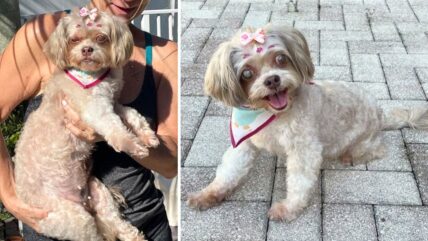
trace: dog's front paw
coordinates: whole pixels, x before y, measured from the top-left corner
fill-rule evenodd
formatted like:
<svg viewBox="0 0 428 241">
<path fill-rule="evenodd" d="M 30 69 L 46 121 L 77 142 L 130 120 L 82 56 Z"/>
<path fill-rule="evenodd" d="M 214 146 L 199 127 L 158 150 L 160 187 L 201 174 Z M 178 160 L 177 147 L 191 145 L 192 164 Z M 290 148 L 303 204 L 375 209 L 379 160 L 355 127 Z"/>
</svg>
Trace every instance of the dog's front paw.
<svg viewBox="0 0 428 241">
<path fill-rule="evenodd" d="M 143 237 L 145 236 L 141 233 L 139 233 L 136 238 L 135 236 L 135 240 L 134 238 L 133 241 L 148 241 Z"/>
<path fill-rule="evenodd" d="M 217 205 L 221 203 L 224 199 L 226 195 L 222 193 L 214 191 L 209 191 L 205 190 L 197 193 L 188 194 L 187 205 L 190 207 L 201 210 L 204 210 Z"/>
<path fill-rule="evenodd" d="M 125 152 L 129 153 L 132 157 L 140 158 L 144 158 L 148 156 L 149 155 L 149 151 L 147 147 L 137 142 L 138 143 L 133 143 L 130 147 L 128 151 Z"/>
<path fill-rule="evenodd" d="M 149 147 L 150 147 L 154 148 L 158 146 L 160 142 L 159 141 L 158 137 L 156 136 L 155 132 L 150 129 L 145 131 L 137 137 L 141 140 L 143 144 Z"/>
<path fill-rule="evenodd" d="M 149 155 L 149 151 L 147 147 L 141 144 L 139 139 L 133 136 L 126 136 L 128 137 L 121 138 L 117 137 L 113 138 L 109 138 L 108 141 L 109 145 L 113 147 L 117 152 L 124 152 L 132 156 L 132 157 L 141 158 L 147 157 Z"/>
<path fill-rule="evenodd" d="M 276 221 L 291 221 L 298 217 L 298 213 L 296 212 L 291 211 L 289 208 L 288 209 L 285 203 L 277 202 L 273 204 L 268 213 L 269 220 L 270 219 Z"/>
</svg>

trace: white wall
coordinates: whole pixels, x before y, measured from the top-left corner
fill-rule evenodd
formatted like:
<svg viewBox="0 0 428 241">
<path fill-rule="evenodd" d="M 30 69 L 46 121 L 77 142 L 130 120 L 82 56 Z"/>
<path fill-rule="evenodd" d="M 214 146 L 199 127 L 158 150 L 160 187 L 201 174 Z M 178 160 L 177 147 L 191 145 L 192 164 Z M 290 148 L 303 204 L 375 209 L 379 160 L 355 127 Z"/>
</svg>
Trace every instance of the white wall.
<svg viewBox="0 0 428 241">
<path fill-rule="evenodd" d="M 19 0 L 19 5 L 20 9 L 21 19 L 28 19 L 32 16 L 48 12 L 54 12 L 63 10 L 68 9 L 72 9 L 87 4 L 89 0 L 25 0 Z M 145 10 L 167 9 L 176 8 L 178 7 L 178 0 L 152 0 L 148 5 Z M 143 26 L 140 22 L 142 17 L 135 19 L 134 24 L 138 27 L 146 31 L 156 35 L 156 16 L 150 16 L 150 25 Z M 168 20 L 166 15 L 162 15 L 161 20 L 161 33 L 159 37 L 168 38 L 168 27 L 167 29 Z M 178 30 L 178 18 L 176 14 L 174 20 L 173 36 L 173 40 L 177 41 Z"/>
<path fill-rule="evenodd" d="M 36 0 L 38 1 L 32 0 L 19 0 L 19 4 L 21 16 L 30 16 L 48 12 L 53 12 L 62 10 L 67 9 L 71 9 L 76 7 L 85 5 L 90 0 Z M 170 0 L 152 0 L 146 9 L 162 9 L 169 8 L 173 7 Z"/>
</svg>

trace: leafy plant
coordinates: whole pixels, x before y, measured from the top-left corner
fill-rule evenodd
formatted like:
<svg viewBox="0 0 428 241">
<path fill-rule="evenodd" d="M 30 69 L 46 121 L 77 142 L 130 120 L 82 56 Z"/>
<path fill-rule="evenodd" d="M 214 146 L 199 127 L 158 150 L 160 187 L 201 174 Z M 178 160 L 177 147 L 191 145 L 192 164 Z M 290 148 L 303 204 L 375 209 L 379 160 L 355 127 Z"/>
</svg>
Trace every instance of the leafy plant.
<svg viewBox="0 0 428 241">
<path fill-rule="evenodd" d="M 0 221 L 4 221 L 14 216 L 11 215 L 11 214 L 5 211 L 1 211 L 3 212 L 0 212 Z"/>
<path fill-rule="evenodd" d="M 21 131 L 22 131 L 24 115 L 25 115 L 26 105 L 27 104 L 23 103 L 16 108 L 15 109 L 8 118 L 5 122 L 0 124 L 0 128 L 4 136 L 7 148 L 11 156 L 13 156 L 14 152 L 15 146 L 19 138 Z"/>
</svg>

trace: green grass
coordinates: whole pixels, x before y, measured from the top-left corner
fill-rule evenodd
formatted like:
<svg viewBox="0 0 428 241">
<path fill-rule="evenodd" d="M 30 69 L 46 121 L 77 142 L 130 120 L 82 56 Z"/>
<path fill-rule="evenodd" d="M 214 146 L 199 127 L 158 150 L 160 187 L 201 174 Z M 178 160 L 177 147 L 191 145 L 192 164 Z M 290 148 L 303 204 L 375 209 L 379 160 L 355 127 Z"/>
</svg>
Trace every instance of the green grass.
<svg viewBox="0 0 428 241">
<path fill-rule="evenodd" d="M 0 221 L 4 221 L 10 218 L 11 217 L 13 217 L 10 213 L 6 212 L 0 212 Z"/>
<path fill-rule="evenodd" d="M 26 104 L 21 104 L 14 110 L 5 122 L 0 124 L 0 128 L 4 136 L 7 148 L 11 156 L 13 156 L 16 143 L 18 141 L 23 125 L 23 120 L 26 108 Z"/>
</svg>

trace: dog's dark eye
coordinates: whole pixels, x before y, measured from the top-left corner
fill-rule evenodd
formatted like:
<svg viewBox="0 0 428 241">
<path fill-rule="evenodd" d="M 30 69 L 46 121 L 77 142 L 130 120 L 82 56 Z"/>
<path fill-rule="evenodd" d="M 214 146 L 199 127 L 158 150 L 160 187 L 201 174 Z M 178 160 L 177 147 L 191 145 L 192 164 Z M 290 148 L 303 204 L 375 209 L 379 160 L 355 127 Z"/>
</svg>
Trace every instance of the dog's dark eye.
<svg viewBox="0 0 428 241">
<path fill-rule="evenodd" d="M 287 59 L 286 55 L 282 54 L 280 54 L 276 56 L 275 59 L 276 64 L 280 65 L 281 66 L 285 65 L 287 61 Z"/>
<path fill-rule="evenodd" d="M 243 70 L 243 71 L 241 75 L 241 77 L 243 80 L 247 80 L 252 79 L 253 75 L 253 71 L 250 69 L 247 69 Z"/>
<path fill-rule="evenodd" d="M 99 35 L 96 37 L 96 41 L 99 43 L 103 43 L 107 41 L 108 40 L 106 36 L 104 35 Z"/>
</svg>

